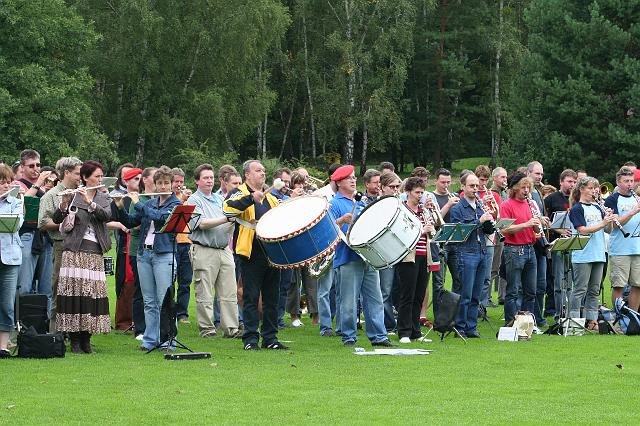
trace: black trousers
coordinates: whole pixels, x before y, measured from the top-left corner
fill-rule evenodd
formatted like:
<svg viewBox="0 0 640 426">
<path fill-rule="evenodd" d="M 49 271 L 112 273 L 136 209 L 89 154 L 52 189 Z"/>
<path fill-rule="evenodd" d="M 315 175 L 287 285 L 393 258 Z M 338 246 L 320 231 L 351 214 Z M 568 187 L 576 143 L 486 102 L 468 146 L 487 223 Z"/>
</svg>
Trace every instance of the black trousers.
<svg viewBox="0 0 640 426">
<path fill-rule="evenodd" d="M 278 321 L 278 310 L 280 270 L 269 266 L 267 259 L 261 247 L 254 245 L 251 258 L 243 260 L 242 265 L 243 291 L 243 314 L 244 326 L 243 343 L 258 343 L 260 335 L 262 336 L 263 347 L 277 341 Z M 260 295 L 262 295 L 262 326 L 258 334 L 258 328 L 259 324 L 258 303 Z"/>
<path fill-rule="evenodd" d="M 395 265 L 399 275 L 400 300 L 397 307 L 398 311 L 397 327 L 399 338 L 406 337 L 413 339 L 421 337 L 420 324 L 420 313 L 425 293 L 428 280 L 428 274 L 425 256 L 415 256 L 415 263 L 411 262 L 402 262 Z"/>
</svg>

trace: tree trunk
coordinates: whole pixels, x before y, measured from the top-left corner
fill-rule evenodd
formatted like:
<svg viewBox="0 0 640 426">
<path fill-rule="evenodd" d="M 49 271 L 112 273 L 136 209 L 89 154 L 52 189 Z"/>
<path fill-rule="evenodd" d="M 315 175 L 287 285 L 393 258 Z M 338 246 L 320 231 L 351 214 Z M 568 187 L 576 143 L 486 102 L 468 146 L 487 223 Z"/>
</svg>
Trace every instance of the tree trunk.
<svg viewBox="0 0 640 426">
<path fill-rule="evenodd" d="M 502 123 L 500 97 L 500 66 L 502 45 L 503 33 L 503 14 L 504 0 L 499 0 L 499 17 L 498 38 L 496 50 L 494 73 L 494 94 L 495 116 L 495 130 L 494 137 L 492 141 L 491 162 L 491 166 L 495 167 L 498 155 L 501 145 L 501 133 Z"/>
<path fill-rule="evenodd" d="M 367 114 L 363 124 L 363 140 L 361 160 L 361 166 L 360 175 L 364 175 L 364 174 L 367 169 L 368 142 L 368 122 L 371 110 L 371 103 L 369 103 L 367 110 Z"/>
<path fill-rule="evenodd" d="M 347 59 L 348 85 L 347 92 L 348 108 L 346 116 L 346 130 L 343 163 L 350 164 L 353 162 L 354 150 L 354 138 L 353 117 L 352 117 L 355 107 L 355 81 L 356 77 L 355 72 L 356 67 L 354 63 L 353 52 L 349 51 L 347 55 Z M 351 45 L 352 39 L 352 25 L 351 4 L 350 0 L 345 0 L 344 2 L 346 18 L 345 19 L 346 26 L 345 31 L 346 38 Z"/>
<path fill-rule="evenodd" d="M 262 130 L 262 157 L 260 158 L 265 159 L 267 156 L 267 145 L 266 147 L 267 139 L 266 140 L 267 135 L 268 113 L 268 112 L 269 111 L 265 111 L 264 116 L 264 124 Z"/>
<path fill-rule="evenodd" d="M 289 113 L 282 140 L 281 149 L 278 158 L 278 162 L 282 159 L 287 141 L 292 119 L 294 108 L 296 97 L 296 92 L 294 89 L 294 92 L 291 103 Z"/>
<path fill-rule="evenodd" d="M 310 84 L 309 71 L 308 56 L 307 33 L 306 20 L 305 15 L 305 11 L 302 12 L 303 32 L 304 62 L 305 68 L 305 78 L 307 93 L 310 116 L 311 144 L 311 155 L 314 160 L 317 156 L 315 123 L 313 102 Z"/>
<path fill-rule="evenodd" d="M 147 100 L 143 104 L 143 108 L 140 112 L 141 117 L 141 121 L 140 125 L 138 129 L 138 136 L 136 144 L 136 154 L 135 165 L 138 166 L 142 165 L 144 160 L 145 154 L 145 142 L 146 144 L 145 135 L 145 131 L 147 111 Z"/>
<path fill-rule="evenodd" d="M 438 70 L 437 85 L 438 109 L 438 131 L 442 131 L 444 122 L 445 98 L 443 91 L 444 87 L 444 73 L 442 67 L 442 62 L 444 57 L 445 43 L 445 35 L 447 30 L 448 20 L 447 14 L 448 10 L 448 0 L 441 0 L 440 5 L 440 37 L 438 49 L 436 49 L 436 66 Z M 441 164 L 442 158 L 442 138 L 436 135 L 435 152 L 434 150 L 433 161 L 435 165 Z"/>
</svg>

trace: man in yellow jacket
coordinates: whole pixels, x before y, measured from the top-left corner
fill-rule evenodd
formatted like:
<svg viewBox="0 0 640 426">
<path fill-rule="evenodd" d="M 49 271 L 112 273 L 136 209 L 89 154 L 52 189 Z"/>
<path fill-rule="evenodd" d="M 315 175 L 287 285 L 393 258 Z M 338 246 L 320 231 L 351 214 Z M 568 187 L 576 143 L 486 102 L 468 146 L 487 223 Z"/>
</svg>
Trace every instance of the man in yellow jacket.
<svg viewBox="0 0 640 426">
<path fill-rule="evenodd" d="M 278 200 L 270 193 L 264 192 L 265 178 L 265 168 L 258 160 L 246 160 L 243 165 L 245 181 L 235 192 L 229 194 L 223 205 L 225 215 L 236 218 L 236 227 L 234 233 L 234 248 L 235 252 L 241 260 L 240 268 L 243 280 L 243 311 L 244 327 L 243 342 L 245 350 L 259 350 L 259 338 L 262 334 L 262 347 L 268 349 L 289 349 L 277 340 L 277 309 L 279 294 L 280 271 L 270 266 L 267 257 L 256 236 L 255 229 L 256 222 L 269 210 L 278 204 Z M 262 293 L 262 326 L 259 333 L 258 299 Z"/>
</svg>

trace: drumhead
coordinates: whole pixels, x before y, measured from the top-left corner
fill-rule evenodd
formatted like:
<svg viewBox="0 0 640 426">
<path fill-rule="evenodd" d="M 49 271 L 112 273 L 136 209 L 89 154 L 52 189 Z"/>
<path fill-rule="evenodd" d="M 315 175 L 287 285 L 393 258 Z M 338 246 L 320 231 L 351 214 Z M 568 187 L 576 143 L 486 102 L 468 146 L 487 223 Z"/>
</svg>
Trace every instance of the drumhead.
<svg viewBox="0 0 640 426">
<path fill-rule="evenodd" d="M 264 240 L 271 240 L 284 239 L 298 232 L 303 231 L 322 217 L 324 213 L 328 208 L 328 203 L 324 197 L 311 195 L 302 196 L 288 199 L 277 206 L 271 209 L 261 217 L 256 226 L 256 233 L 258 237 Z"/>
<path fill-rule="evenodd" d="M 397 197 L 389 195 L 382 197 L 369 205 L 359 214 L 349 232 L 348 239 L 350 245 L 360 245 L 372 241 L 385 227 L 391 223 L 393 219 L 398 213 L 398 208 L 400 205 L 400 201 Z"/>
</svg>

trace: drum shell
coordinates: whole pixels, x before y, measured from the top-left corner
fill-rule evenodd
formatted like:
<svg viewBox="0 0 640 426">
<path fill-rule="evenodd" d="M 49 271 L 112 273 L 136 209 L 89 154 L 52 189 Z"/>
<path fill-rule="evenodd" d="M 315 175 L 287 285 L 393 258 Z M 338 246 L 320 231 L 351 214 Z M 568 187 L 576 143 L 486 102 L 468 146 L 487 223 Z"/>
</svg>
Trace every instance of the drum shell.
<svg viewBox="0 0 640 426">
<path fill-rule="evenodd" d="M 330 215 L 325 211 L 321 218 L 315 223 L 304 230 L 289 238 L 275 241 L 273 240 L 265 240 L 258 237 L 272 266 L 279 268 L 297 268 L 307 266 L 319 258 L 331 253 L 335 248 L 339 240 L 336 227 Z"/>
<path fill-rule="evenodd" d="M 383 269 L 397 264 L 409 254 L 416 246 L 422 231 L 422 224 L 418 218 L 398 200 L 395 212 L 388 224 L 382 224 L 378 233 L 366 242 L 359 244 L 352 244 L 350 239 L 353 229 L 357 227 L 358 220 L 365 215 L 376 214 L 376 203 L 388 197 L 384 197 L 366 207 L 357 218 L 347 237 L 350 247 L 368 262 L 374 269 Z"/>
</svg>

